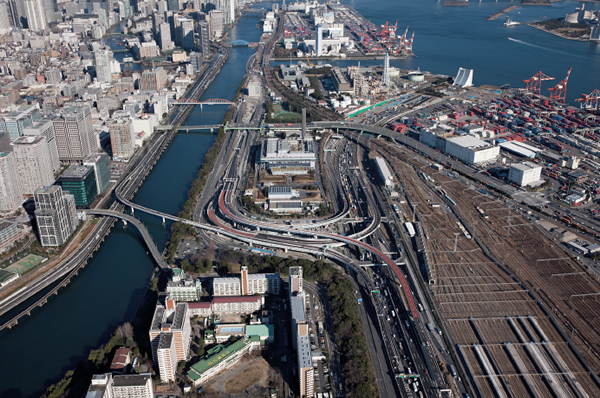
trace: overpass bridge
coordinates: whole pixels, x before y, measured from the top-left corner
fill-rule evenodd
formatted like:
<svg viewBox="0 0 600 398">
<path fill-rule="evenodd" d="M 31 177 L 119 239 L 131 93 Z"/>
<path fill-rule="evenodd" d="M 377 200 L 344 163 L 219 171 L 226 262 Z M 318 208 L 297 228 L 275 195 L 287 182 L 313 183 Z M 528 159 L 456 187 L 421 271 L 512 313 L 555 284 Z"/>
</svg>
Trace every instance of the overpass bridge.
<svg viewBox="0 0 600 398">
<path fill-rule="evenodd" d="M 141 221 L 134 217 L 121 212 L 99 209 L 86 210 L 86 213 L 91 215 L 106 216 L 122 219 L 126 226 L 128 222 L 135 226 L 140 233 L 153 258 L 162 271 L 170 269 L 169 265 L 165 262 L 162 254 L 158 249 L 149 233 Z"/>
<path fill-rule="evenodd" d="M 160 125 L 156 127 L 156 131 L 168 131 L 176 127 L 178 131 L 186 131 L 211 130 L 214 134 L 218 128 L 222 127 L 226 130 L 263 130 L 264 126 L 253 124 L 245 124 L 225 123 L 227 124 L 199 125 L 192 125 L 188 126 L 184 125 L 177 126 L 171 125 Z"/>
<path fill-rule="evenodd" d="M 200 105 L 202 110 L 203 105 L 234 105 L 234 102 L 224 99 L 217 98 L 215 99 L 210 99 L 202 101 L 195 100 L 195 99 L 182 98 L 177 100 L 169 102 L 169 105 Z"/>
</svg>

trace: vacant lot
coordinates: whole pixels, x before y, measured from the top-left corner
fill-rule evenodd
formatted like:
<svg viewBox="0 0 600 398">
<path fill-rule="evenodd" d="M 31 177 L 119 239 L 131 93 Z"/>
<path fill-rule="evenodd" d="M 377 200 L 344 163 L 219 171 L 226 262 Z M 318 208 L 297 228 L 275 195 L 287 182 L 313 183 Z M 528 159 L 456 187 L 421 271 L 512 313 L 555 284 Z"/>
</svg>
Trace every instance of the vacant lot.
<svg viewBox="0 0 600 398">
<path fill-rule="evenodd" d="M 225 383 L 224 389 L 226 393 L 233 394 L 238 394 L 246 390 L 255 384 L 264 377 L 265 373 L 263 369 L 257 366 L 253 366 L 246 369 L 240 373 L 234 378 Z"/>
</svg>

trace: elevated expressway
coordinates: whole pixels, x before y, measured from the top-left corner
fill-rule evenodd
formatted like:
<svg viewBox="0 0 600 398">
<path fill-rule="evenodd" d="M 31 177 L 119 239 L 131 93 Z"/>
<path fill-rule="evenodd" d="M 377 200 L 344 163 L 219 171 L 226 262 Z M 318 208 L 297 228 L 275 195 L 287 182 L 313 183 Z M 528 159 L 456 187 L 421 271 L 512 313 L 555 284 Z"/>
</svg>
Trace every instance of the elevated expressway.
<svg viewBox="0 0 600 398">
<path fill-rule="evenodd" d="M 0 330 L 15 326 L 20 318 L 30 315 L 32 310 L 47 303 L 49 297 L 58 293 L 59 289 L 67 285 L 99 247 L 114 221 L 109 218 L 102 218 L 91 234 L 71 253 L 42 277 L 21 289 L 4 300 L 0 304 L 0 316 L 4 316 L 33 297 L 45 291 L 45 295 L 23 310 L 0 325 Z M 127 178 L 121 181 L 118 187 L 120 194 L 125 197 L 131 197 L 177 132 L 176 128 L 160 136 L 147 147 L 145 147 L 127 167 L 125 174 L 131 171 L 137 178 Z M 227 50 L 222 47 L 217 47 L 217 52 L 206 72 L 190 91 L 188 96 L 192 98 L 200 97 L 214 77 L 223 65 L 228 56 Z M 183 105 L 176 110 L 171 123 L 176 127 L 182 123 L 194 106 L 188 105 Z M 121 213 L 124 205 L 116 201 L 107 209 L 115 213 Z M 140 231 L 144 229 L 142 224 Z"/>
</svg>

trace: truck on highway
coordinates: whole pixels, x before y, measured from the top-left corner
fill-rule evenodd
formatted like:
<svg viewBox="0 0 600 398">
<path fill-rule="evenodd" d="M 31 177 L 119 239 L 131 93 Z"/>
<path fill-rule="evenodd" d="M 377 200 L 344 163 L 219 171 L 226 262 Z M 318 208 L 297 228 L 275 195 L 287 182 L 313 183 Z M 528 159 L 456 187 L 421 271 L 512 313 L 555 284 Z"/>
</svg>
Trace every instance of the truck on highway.
<svg viewBox="0 0 600 398">
<path fill-rule="evenodd" d="M 455 367 L 453 367 L 455 366 L 451 364 L 448 366 L 451 374 L 453 378 L 457 378 L 457 372 Z"/>
</svg>

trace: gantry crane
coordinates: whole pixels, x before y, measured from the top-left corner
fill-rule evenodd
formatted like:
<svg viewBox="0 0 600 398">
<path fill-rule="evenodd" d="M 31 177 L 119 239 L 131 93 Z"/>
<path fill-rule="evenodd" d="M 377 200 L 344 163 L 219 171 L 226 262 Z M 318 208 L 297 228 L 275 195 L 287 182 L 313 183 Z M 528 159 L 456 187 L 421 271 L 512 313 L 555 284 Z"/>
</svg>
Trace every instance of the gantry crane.
<svg viewBox="0 0 600 398">
<path fill-rule="evenodd" d="M 535 94 L 540 94 L 541 90 L 541 82 L 544 81 L 554 80 L 555 78 L 547 76 L 542 71 L 538 71 L 534 76 L 527 80 L 523 80 L 526 84 L 526 89 L 531 92 Z"/>
<path fill-rule="evenodd" d="M 569 68 L 567 73 L 566 78 L 561 81 L 555 86 L 549 89 L 550 93 L 549 99 L 554 101 L 564 103 L 566 100 L 566 92 L 568 80 L 571 72 L 573 68 Z"/>
<path fill-rule="evenodd" d="M 581 103 L 581 109 L 596 110 L 598 109 L 599 102 L 600 98 L 600 90 L 596 89 L 592 93 L 588 94 L 582 94 L 580 98 L 574 100 Z"/>
</svg>

